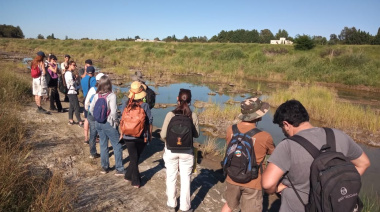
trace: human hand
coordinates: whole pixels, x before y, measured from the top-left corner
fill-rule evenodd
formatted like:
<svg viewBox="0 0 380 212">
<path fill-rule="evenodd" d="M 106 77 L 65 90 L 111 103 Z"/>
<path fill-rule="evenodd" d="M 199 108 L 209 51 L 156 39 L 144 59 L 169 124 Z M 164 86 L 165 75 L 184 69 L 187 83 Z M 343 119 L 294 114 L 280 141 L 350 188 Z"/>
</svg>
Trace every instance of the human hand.
<svg viewBox="0 0 380 212">
<path fill-rule="evenodd" d="M 279 183 L 279 185 L 277 187 L 276 193 L 282 194 L 281 193 L 284 189 L 289 188 L 287 186 L 281 183 Z"/>
</svg>

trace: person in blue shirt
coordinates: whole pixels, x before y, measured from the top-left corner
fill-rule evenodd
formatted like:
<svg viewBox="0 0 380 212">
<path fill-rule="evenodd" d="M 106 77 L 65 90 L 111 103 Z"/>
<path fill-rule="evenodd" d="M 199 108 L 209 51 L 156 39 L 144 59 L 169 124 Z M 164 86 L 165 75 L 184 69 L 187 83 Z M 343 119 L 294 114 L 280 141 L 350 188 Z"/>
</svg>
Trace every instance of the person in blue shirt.
<svg viewBox="0 0 380 212">
<path fill-rule="evenodd" d="M 86 76 L 81 79 L 81 85 L 83 93 L 84 98 L 83 105 L 86 98 L 87 94 L 90 89 L 90 88 L 95 87 L 96 83 L 96 79 L 94 75 L 95 71 L 95 68 L 92 66 L 88 66 L 86 69 Z M 89 143 L 88 133 L 89 131 L 89 123 L 87 119 L 87 116 L 88 112 L 86 108 L 84 108 L 84 134 L 85 138 L 84 143 Z"/>
</svg>

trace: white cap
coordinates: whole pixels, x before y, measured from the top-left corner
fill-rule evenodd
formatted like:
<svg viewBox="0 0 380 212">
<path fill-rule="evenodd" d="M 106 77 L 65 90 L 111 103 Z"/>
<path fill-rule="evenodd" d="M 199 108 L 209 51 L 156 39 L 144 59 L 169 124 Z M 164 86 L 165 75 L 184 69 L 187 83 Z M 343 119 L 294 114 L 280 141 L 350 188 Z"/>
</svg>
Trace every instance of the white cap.
<svg viewBox="0 0 380 212">
<path fill-rule="evenodd" d="M 98 73 L 96 76 L 96 81 L 100 80 L 101 77 L 105 75 L 102 73 Z"/>
</svg>

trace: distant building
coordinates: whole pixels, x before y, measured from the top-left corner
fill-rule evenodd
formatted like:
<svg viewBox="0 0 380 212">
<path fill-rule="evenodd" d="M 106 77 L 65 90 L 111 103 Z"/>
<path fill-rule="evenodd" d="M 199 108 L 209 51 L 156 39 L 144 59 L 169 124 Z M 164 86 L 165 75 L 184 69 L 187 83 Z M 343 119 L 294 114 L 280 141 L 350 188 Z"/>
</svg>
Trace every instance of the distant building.
<svg viewBox="0 0 380 212">
<path fill-rule="evenodd" d="M 154 42 L 165 43 L 165 41 L 160 41 L 154 40 L 144 39 L 146 40 L 142 39 L 136 39 L 135 42 Z"/>
<path fill-rule="evenodd" d="M 285 39 L 287 38 L 280 38 L 280 40 L 272 40 L 271 39 L 270 44 L 279 44 L 292 45 L 293 43 L 292 41 L 288 40 Z"/>
</svg>

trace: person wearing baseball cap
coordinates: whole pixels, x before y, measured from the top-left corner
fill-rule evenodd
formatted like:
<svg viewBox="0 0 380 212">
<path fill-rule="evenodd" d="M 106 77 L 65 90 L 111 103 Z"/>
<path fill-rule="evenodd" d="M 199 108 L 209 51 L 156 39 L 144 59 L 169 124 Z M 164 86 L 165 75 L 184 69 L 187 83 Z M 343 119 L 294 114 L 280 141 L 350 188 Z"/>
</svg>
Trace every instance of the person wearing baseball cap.
<svg viewBox="0 0 380 212">
<path fill-rule="evenodd" d="M 228 145 L 235 136 L 239 134 L 252 135 L 250 132 L 256 131 L 256 134 L 253 133 L 252 140 L 257 165 L 261 164 L 267 154 L 271 154 L 274 150 L 273 139 L 269 133 L 261 130 L 257 130 L 257 124 L 268 111 L 270 107 L 268 103 L 262 101 L 257 97 L 250 97 L 241 102 L 241 114 L 237 117 L 242 121 L 239 123 L 228 127 L 226 139 L 228 149 Z M 246 183 L 239 183 L 232 180 L 227 170 L 226 186 L 226 190 L 224 194 L 224 198 L 226 202 L 221 211 L 224 212 L 229 212 L 240 207 L 241 211 L 248 211 L 261 212 L 263 199 L 261 183 L 261 172 L 258 172 L 258 177 Z M 232 153 L 233 154 L 238 155 L 239 150 Z"/>
<path fill-rule="evenodd" d="M 88 94 L 88 92 L 91 88 L 96 86 L 96 80 L 94 75 L 95 73 L 95 68 L 92 66 L 88 66 L 86 70 L 85 76 L 81 79 L 81 86 L 84 98 L 83 105 L 85 105 L 85 100 Z M 83 142 L 87 143 L 89 142 L 88 139 L 89 123 L 87 120 L 87 116 L 88 112 L 85 106 L 84 111 L 84 131 L 85 141 Z"/>
</svg>

